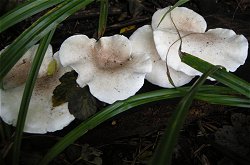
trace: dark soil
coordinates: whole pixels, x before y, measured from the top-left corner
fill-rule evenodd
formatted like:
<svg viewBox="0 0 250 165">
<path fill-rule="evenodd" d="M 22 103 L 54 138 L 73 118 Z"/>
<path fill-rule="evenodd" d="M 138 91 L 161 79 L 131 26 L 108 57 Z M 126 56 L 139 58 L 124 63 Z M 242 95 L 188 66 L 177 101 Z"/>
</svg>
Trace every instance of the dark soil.
<svg viewBox="0 0 250 165">
<path fill-rule="evenodd" d="M 119 115 L 91 130 L 85 135 L 79 139 L 56 158 L 51 164 L 65 165 L 72 164 L 92 164 L 86 162 L 86 159 L 97 162 L 101 158 L 104 165 L 146 164 L 152 155 L 159 141 L 170 116 L 180 99 L 173 99 L 161 102 L 157 102 L 133 108 L 126 112 Z M 243 164 L 249 160 L 250 152 L 249 140 L 239 141 L 245 137 L 250 140 L 250 114 L 247 109 L 216 105 L 211 105 L 207 103 L 199 101 L 194 101 L 188 115 L 173 156 L 172 164 L 222 164 Z M 193 0 L 183 5 L 203 15 L 208 25 L 208 29 L 219 27 L 233 29 L 236 33 L 245 35 L 248 40 L 250 40 L 250 0 Z M 118 34 L 122 28 L 132 26 L 136 27 L 121 34 L 129 37 L 136 29 L 143 25 L 151 23 L 151 17 L 156 10 L 174 4 L 176 0 L 110 0 L 109 14 L 106 32 L 104 36 Z M 84 34 L 96 38 L 97 33 L 99 10 L 99 3 L 94 3 L 83 10 L 70 17 L 62 23 L 58 27 L 52 41 L 54 52 L 58 50 L 62 42 L 68 37 L 75 34 Z M 82 121 L 76 120 L 63 130 L 43 135 L 25 134 L 22 145 L 21 165 L 36 164 L 48 150 L 52 146 L 63 136 Z M 220 146 L 215 137 L 215 133 L 225 125 L 234 127 L 231 117 L 236 114 L 246 115 L 248 119 L 247 134 L 237 134 L 236 142 L 230 142 L 239 145 L 237 147 L 245 148 L 246 154 L 240 153 L 229 145 Z M 11 43 L 20 33 L 43 14 L 41 13 L 16 25 L 0 35 L 0 49 Z M 247 62 L 234 73 L 250 83 L 250 57 L 248 57 Z M 154 90 L 160 88 L 146 82 L 144 86 L 138 93 Z M 3 155 L 6 150 L 7 152 L 10 141 L 5 141 L 1 138 L 1 149 Z M 7 10 L 5 5 L 1 2 L 2 11 Z M 7 155 L 6 164 L 12 159 Z M 100 103 L 99 110 L 105 105 Z"/>
</svg>

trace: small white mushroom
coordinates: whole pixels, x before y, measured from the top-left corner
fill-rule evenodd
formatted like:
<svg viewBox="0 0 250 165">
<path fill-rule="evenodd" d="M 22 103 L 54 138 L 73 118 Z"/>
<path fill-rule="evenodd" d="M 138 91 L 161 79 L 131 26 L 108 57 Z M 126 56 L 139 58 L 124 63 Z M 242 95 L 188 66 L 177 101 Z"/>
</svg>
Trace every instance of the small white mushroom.
<svg viewBox="0 0 250 165">
<path fill-rule="evenodd" d="M 212 64 L 224 66 L 227 70 L 232 72 L 236 70 L 240 65 L 244 64 L 247 57 L 248 49 L 248 42 L 246 38 L 242 35 L 237 35 L 233 30 L 217 28 L 218 29 L 211 29 L 204 33 L 205 27 L 201 20 L 200 16 L 192 17 L 192 20 L 189 16 L 190 11 L 183 8 L 177 8 L 170 12 L 177 29 L 171 25 L 170 13 L 167 15 L 164 20 L 161 28 L 156 28 L 153 33 L 154 33 L 154 39 L 157 51 L 159 54 L 162 60 L 167 60 L 168 65 L 177 71 L 181 71 L 190 76 L 201 75 L 201 73 L 182 62 L 180 58 L 178 53 L 180 45 L 180 38 L 177 32 L 178 30 L 181 37 L 182 43 L 181 47 L 181 51 L 191 54 L 204 60 Z M 153 18 L 156 20 L 161 18 L 156 18 L 157 15 L 163 15 L 161 14 L 155 14 Z M 181 18 L 174 14 L 182 12 Z M 156 24 L 153 19 L 151 24 Z M 187 20 L 182 23 L 180 20 Z"/>
<path fill-rule="evenodd" d="M 109 37 L 102 37 L 98 42 L 94 39 L 90 39 L 84 35 L 76 35 L 70 37 L 64 41 L 59 51 L 60 60 L 63 66 L 69 66 L 73 68 L 78 74 L 77 82 L 81 88 L 88 85 L 92 94 L 97 98 L 102 101 L 110 104 L 118 100 L 123 100 L 133 95 L 143 86 L 146 73 L 150 72 L 152 67 L 151 64 L 150 57 L 146 55 L 134 53 L 131 54 L 132 50 L 130 42 L 127 38 L 121 35 L 116 35 Z"/>
<path fill-rule="evenodd" d="M 156 85 L 167 88 L 173 88 L 172 84 L 169 81 L 167 75 L 166 61 L 161 59 L 155 47 L 155 44 L 153 38 L 153 31 L 150 25 L 146 25 L 142 27 L 137 29 L 129 38 L 132 44 L 132 51 L 133 53 L 144 54 L 149 54 L 151 58 L 152 62 L 152 71 L 146 75 L 146 79 L 150 82 Z M 169 69 L 170 75 L 173 81 L 175 86 L 178 87 L 190 82 L 193 77 L 185 74 L 183 72 L 177 71 L 169 67 Z"/>
<path fill-rule="evenodd" d="M 22 84 L 26 81 L 31 65 L 33 59 L 37 51 L 38 47 L 38 45 L 34 45 L 29 49 L 27 51 L 18 61 L 3 79 L 3 88 L 6 89 L 16 87 Z M 49 63 L 52 59 L 53 52 L 52 51 L 52 47 L 53 46 L 49 45 L 44 57 L 43 62 L 41 66 L 38 74 L 38 78 L 42 77 L 47 75 L 47 67 Z M 0 55 L 2 51 L 3 52 L 4 49 L 0 51 Z"/>
<path fill-rule="evenodd" d="M 55 107 L 52 106 L 52 99 L 53 91 L 56 86 L 60 84 L 59 79 L 67 71 L 67 68 L 64 68 L 59 65 L 56 65 L 60 68 L 51 76 L 43 76 L 37 79 L 33 92 L 31 99 L 24 128 L 24 132 L 33 133 L 38 133 L 40 134 L 48 132 L 53 132 L 61 129 L 66 126 L 72 121 L 74 120 L 74 116 L 69 113 L 68 107 L 68 103 L 65 103 L 59 106 Z M 18 114 L 19 109 L 25 84 L 23 84 L 17 87 L 5 90 L 0 90 L 1 94 L 1 103 L 0 116 L 2 120 L 8 124 L 16 125 Z M 56 53 L 54 59 L 58 60 L 58 53 Z M 42 64 L 45 66 L 46 62 Z"/>
</svg>

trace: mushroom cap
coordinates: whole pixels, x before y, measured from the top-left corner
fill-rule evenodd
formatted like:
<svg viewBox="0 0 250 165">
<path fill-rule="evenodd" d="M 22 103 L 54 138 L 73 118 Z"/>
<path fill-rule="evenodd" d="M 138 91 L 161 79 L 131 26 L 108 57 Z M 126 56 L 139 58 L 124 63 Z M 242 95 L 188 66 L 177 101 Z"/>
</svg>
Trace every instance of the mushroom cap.
<svg viewBox="0 0 250 165">
<path fill-rule="evenodd" d="M 41 133 L 51 132 L 62 129 L 63 127 L 67 126 L 70 122 L 74 120 L 74 116 L 69 113 L 68 107 L 68 103 L 65 103 L 59 106 L 55 107 L 52 106 L 52 99 L 53 91 L 56 86 L 60 84 L 59 79 L 66 71 L 65 69 L 59 66 L 59 69 L 55 72 L 53 76 L 44 76 L 37 79 L 33 92 L 30 102 L 24 128 L 24 132 L 32 133 L 36 133 L 43 134 Z M 0 115 L 4 122 L 11 124 L 15 126 L 17 121 L 19 108 L 21 103 L 22 95 L 26 84 L 21 84 L 23 85 L 17 87 L 6 90 L 1 90 L 1 108 Z"/>
<path fill-rule="evenodd" d="M 129 38 L 132 44 L 132 53 L 145 54 L 149 54 L 151 58 L 152 64 L 152 71 L 146 74 L 146 79 L 150 82 L 156 85 L 167 88 L 173 88 L 172 84 L 169 82 L 167 74 L 166 61 L 162 60 L 159 55 L 155 47 L 155 44 L 153 38 L 153 31 L 150 25 L 146 25 L 137 29 Z M 182 72 L 178 71 L 175 70 L 170 67 L 169 68 L 170 75 L 176 87 L 186 84 L 192 80 L 193 76 L 189 76 Z"/>
<path fill-rule="evenodd" d="M 13 67 L 7 74 L 4 78 L 3 81 L 3 85 L 4 89 L 8 89 L 11 88 L 16 87 L 22 84 L 26 81 L 29 71 L 31 67 L 32 61 L 37 51 L 39 45 L 35 45 L 26 51 L 26 52 L 18 61 Z M 53 46 L 49 45 L 44 57 L 43 62 L 41 66 L 38 74 L 38 78 L 42 77 L 47 75 L 47 67 L 49 63 L 52 59 L 53 51 L 52 52 L 52 47 Z M 4 49 L 0 51 L 0 55 L 1 53 Z"/>
<path fill-rule="evenodd" d="M 158 25 L 164 15 L 170 8 L 170 6 L 165 8 L 157 10 L 153 15 L 152 20 L 152 26 L 153 30 L 159 29 L 163 30 L 167 30 L 171 29 L 176 30 L 177 27 L 177 29 L 180 31 L 192 32 L 201 33 L 205 32 L 207 25 L 205 19 L 200 15 L 192 10 L 189 9 L 185 7 L 178 7 L 174 8 L 171 12 L 166 15 L 162 21 L 158 27 Z M 176 27 L 174 26 L 173 22 L 175 23 Z M 172 17 L 172 21 L 171 19 Z"/>
<path fill-rule="evenodd" d="M 182 40 L 182 44 L 181 51 L 191 54 L 208 62 L 214 65 L 220 65 L 224 67 L 229 71 L 234 72 L 238 67 L 244 63 L 247 57 L 248 51 L 248 42 L 246 38 L 242 35 L 237 35 L 233 30 L 217 28 L 215 29 L 211 29 L 204 33 L 186 34 L 185 32 L 181 32 Z M 191 76 L 196 75 L 201 75 L 201 73 L 182 62 L 178 54 L 180 43 L 179 37 L 176 32 L 172 31 L 167 31 L 156 30 L 154 33 L 154 39 L 156 46 L 157 51 L 163 60 L 165 60 L 168 49 L 169 51 L 167 56 L 168 60 L 168 65 L 176 70 L 181 71 Z"/>
<path fill-rule="evenodd" d="M 95 97 L 102 101 L 110 104 L 118 100 L 122 100 L 127 98 L 133 95 L 143 86 L 146 73 L 151 71 L 151 62 L 149 56 L 141 54 L 131 54 L 132 50 L 130 42 L 125 36 L 120 35 L 116 35 L 109 37 L 102 37 L 97 43 L 94 39 L 90 39 L 84 35 L 76 35 L 70 37 L 63 42 L 59 51 L 60 59 L 61 63 L 65 66 L 69 66 L 73 68 L 78 74 L 77 82 L 81 88 L 85 86 L 85 85 L 89 85 L 90 91 Z"/>
</svg>

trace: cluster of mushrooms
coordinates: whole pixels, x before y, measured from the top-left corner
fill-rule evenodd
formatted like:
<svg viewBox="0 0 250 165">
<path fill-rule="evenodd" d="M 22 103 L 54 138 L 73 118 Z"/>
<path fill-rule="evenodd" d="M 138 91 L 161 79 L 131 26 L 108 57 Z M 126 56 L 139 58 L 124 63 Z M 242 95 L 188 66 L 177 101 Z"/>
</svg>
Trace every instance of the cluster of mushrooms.
<svg viewBox="0 0 250 165">
<path fill-rule="evenodd" d="M 175 87 L 169 81 L 166 73 L 168 68 L 172 79 L 176 87 L 181 86 L 189 82 L 197 75 L 202 75 L 198 71 L 181 62 L 178 52 L 181 44 L 181 51 L 194 55 L 212 64 L 224 66 L 227 70 L 232 72 L 245 62 L 248 52 L 248 40 L 242 35 L 237 35 L 233 30 L 217 28 L 206 31 L 207 25 L 203 17 L 188 8 L 182 7 L 178 7 L 174 9 L 161 20 L 170 7 L 166 7 L 155 12 L 152 18 L 152 24 L 143 26 L 139 28 L 128 38 L 121 35 L 116 35 L 108 37 L 103 37 L 98 40 L 88 38 L 86 35 L 75 35 L 70 37 L 63 42 L 59 51 L 53 55 L 51 46 L 49 46 L 39 72 L 38 78 L 33 92 L 25 125 L 24 131 L 31 133 L 41 133 L 52 132 L 61 129 L 74 120 L 74 116 L 69 113 L 67 102 L 57 107 L 52 107 L 52 99 L 53 91 L 59 83 L 59 79 L 64 73 L 74 69 L 78 74 L 77 82 L 80 87 L 88 85 L 92 95 L 101 101 L 111 104 L 118 100 L 123 100 L 135 94 L 143 85 L 145 79 L 154 84 L 166 88 L 171 88 Z M 9 124 L 16 125 L 19 108 L 25 83 L 32 59 L 37 49 L 37 44 L 30 49 L 24 55 L 7 75 L 4 79 L 3 84 L 4 89 L 1 89 L 1 108 L 0 115 L 3 121 Z M 48 74 L 48 67 L 52 61 L 57 63 L 57 70 L 52 74 Z"/>
</svg>

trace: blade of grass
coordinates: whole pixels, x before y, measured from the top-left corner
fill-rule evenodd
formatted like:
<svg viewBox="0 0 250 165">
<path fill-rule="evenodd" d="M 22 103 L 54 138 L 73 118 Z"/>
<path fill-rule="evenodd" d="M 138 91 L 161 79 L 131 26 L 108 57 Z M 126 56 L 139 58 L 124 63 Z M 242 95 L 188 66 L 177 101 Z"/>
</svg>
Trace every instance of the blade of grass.
<svg viewBox="0 0 250 165">
<path fill-rule="evenodd" d="M 156 165 L 154 164 L 161 165 L 170 165 L 171 163 L 172 157 L 172 153 L 177 142 L 179 136 L 179 132 L 183 125 L 189 109 L 196 94 L 198 90 L 205 81 L 209 75 L 210 75 L 216 71 L 221 67 L 219 66 L 215 66 L 213 67 L 208 69 L 192 86 L 186 93 L 186 94 L 182 99 L 177 106 L 176 110 L 172 115 L 171 117 L 168 125 L 162 139 L 155 152 L 149 164 Z"/>
<path fill-rule="evenodd" d="M 99 20 L 98 33 L 98 39 L 100 39 L 103 35 L 105 31 L 107 22 L 108 12 L 108 0 L 101 0 L 100 3 L 101 3 L 100 12 Z"/>
<path fill-rule="evenodd" d="M 219 69 L 211 75 L 211 77 L 224 84 L 231 88 L 248 97 L 249 99 L 250 97 L 250 84 L 244 80 L 228 72 L 224 69 Z M 191 55 L 187 53 L 182 53 L 181 58 L 182 62 L 183 62 L 197 70 L 204 73 L 205 72 L 213 65 L 197 57 Z"/>
<path fill-rule="evenodd" d="M 35 14 L 39 13 L 39 12 L 49 8 L 62 2 L 66 0 L 52 0 L 54 1 L 48 0 L 31 0 L 33 1 L 28 1 L 23 3 L 23 4 L 18 5 L 17 7 L 0 17 L 0 33 L 1 33 L 10 27 L 23 20 Z"/>
<path fill-rule="evenodd" d="M 168 13 L 170 12 L 175 8 L 182 5 L 183 4 L 189 1 L 190 0 L 178 0 L 180 1 L 176 2 L 174 6 L 170 7 L 170 8 L 163 16 L 157 26 L 158 28 L 159 26 Z"/>
<path fill-rule="evenodd" d="M 184 96 L 189 89 L 189 87 L 179 87 L 181 88 L 169 89 L 164 89 L 160 90 L 136 95 L 126 100 L 117 102 L 105 108 L 94 115 L 90 118 L 81 123 L 81 124 L 71 131 L 60 141 L 54 146 L 51 148 L 40 162 L 41 165 L 47 164 L 56 156 L 61 152 L 67 147 L 80 137 L 101 123 L 113 117 L 114 116 L 139 105 L 156 101 L 174 98 L 180 97 Z M 221 94 L 225 93 L 230 94 L 230 92 L 232 92 L 231 94 L 235 94 L 235 92 L 225 87 L 209 86 L 203 86 L 199 88 L 199 90 L 198 94 L 206 94 L 206 92 L 209 94 Z M 197 99 L 199 99 L 199 95 L 197 95 Z M 245 101 L 244 99 L 242 105 Z M 248 104 L 246 105 L 249 105 L 249 101 Z"/>
<path fill-rule="evenodd" d="M 246 108 L 250 108 L 250 100 L 245 98 L 241 98 L 238 96 L 223 95 L 211 94 L 200 93 L 196 95 L 196 99 L 197 97 L 200 101 L 201 100 L 211 103 L 209 104 L 217 104 L 231 106 Z"/>
<path fill-rule="evenodd" d="M 22 136 L 23 130 L 25 123 L 26 116 L 28 111 L 29 104 L 32 93 L 40 67 L 44 57 L 46 51 L 53 35 L 55 30 L 53 30 L 45 36 L 41 41 L 33 61 L 32 64 L 26 83 L 19 111 L 16 127 L 15 137 L 14 140 L 12 160 L 13 160 L 12 164 L 15 165 L 19 164 L 20 151 Z"/>
<path fill-rule="evenodd" d="M 51 10 L 39 19 L 34 23 L 19 36 L 11 45 L 6 48 L 4 52 L 0 55 L 0 82 L 3 78 L 8 72 L 29 48 L 37 42 L 46 34 L 53 29 L 61 22 L 74 13 L 94 1 L 94 0 L 68 0 Z"/>
</svg>

